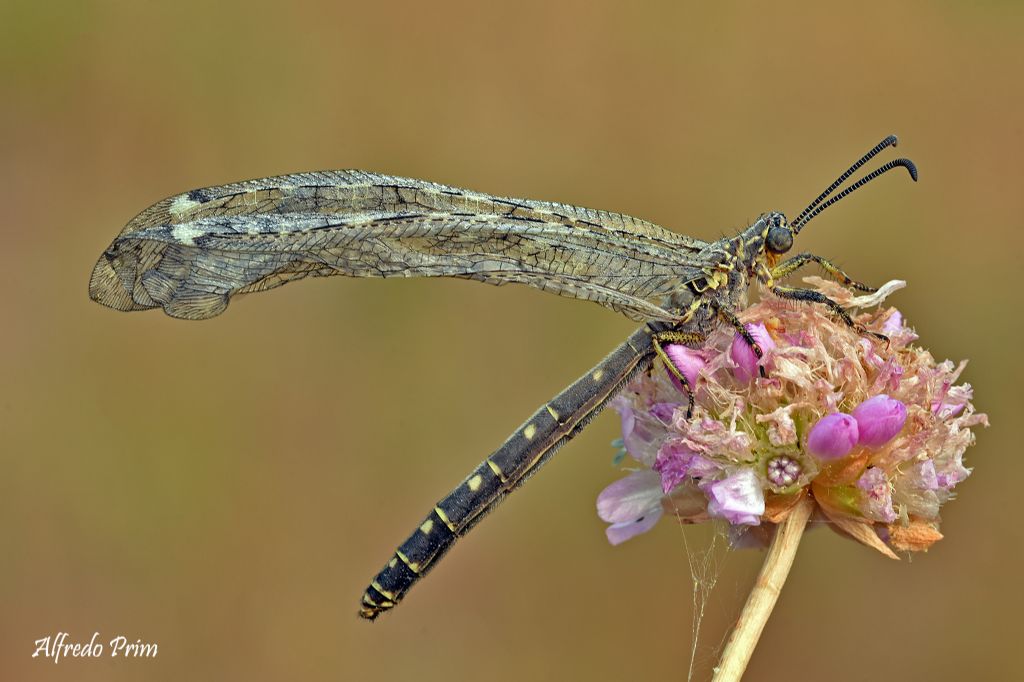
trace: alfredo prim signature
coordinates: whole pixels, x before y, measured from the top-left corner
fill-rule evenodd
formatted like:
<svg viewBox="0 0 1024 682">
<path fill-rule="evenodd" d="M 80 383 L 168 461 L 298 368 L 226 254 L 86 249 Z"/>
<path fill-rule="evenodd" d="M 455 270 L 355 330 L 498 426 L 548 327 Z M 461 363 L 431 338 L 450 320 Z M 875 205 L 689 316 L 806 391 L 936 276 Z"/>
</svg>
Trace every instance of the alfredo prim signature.
<svg viewBox="0 0 1024 682">
<path fill-rule="evenodd" d="M 54 635 L 48 635 L 36 640 L 32 657 L 52 659 L 55 664 L 64 658 L 99 658 L 103 657 L 116 658 L 155 658 L 158 653 L 158 644 L 154 642 L 145 642 L 137 637 L 134 641 L 123 635 L 116 635 L 105 643 L 99 632 L 94 632 L 90 640 L 73 642 L 69 633 L 59 632 Z"/>
</svg>

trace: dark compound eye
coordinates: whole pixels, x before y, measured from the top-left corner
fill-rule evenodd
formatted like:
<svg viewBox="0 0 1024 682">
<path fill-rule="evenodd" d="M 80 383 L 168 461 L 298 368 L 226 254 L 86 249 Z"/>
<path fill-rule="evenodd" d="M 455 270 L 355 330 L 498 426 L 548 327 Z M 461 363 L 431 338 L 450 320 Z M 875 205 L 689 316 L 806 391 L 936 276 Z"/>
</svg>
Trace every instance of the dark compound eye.
<svg viewBox="0 0 1024 682">
<path fill-rule="evenodd" d="M 771 251 L 777 253 L 783 253 L 788 251 L 793 245 L 793 236 L 791 231 L 788 227 L 774 226 L 769 229 L 766 241 L 766 247 Z"/>
</svg>

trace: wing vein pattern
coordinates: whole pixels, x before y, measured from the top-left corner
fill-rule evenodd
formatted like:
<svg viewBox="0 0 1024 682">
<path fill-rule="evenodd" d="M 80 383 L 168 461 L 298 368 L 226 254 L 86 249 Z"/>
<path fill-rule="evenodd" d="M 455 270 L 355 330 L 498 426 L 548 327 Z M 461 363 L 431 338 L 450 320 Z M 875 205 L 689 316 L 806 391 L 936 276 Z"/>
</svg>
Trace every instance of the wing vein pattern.
<svg viewBox="0 0 1024 682">
<path fill-rule="evenodd" d="M 430 182 L 357 171 L 327 171 L 274 177 L 190 191 L 158 202 L 131 220 L 97 262 L 90 283 L 91 298 L 121 311 L 161 307 L 174 318 L 203 319 L 222 313 L 232 296 L 265 290 L 308 276 L 398 277 L 435 276 L 466 278 L 497 285 L 519 283 L 567 297 L 593 301 L 638 320 L 674 320 L 665 303 L 670 294 L 701 274 L 701 255 L 710 245 L 629 216 L 552 202 L 503 198 Z"/>
</svg>

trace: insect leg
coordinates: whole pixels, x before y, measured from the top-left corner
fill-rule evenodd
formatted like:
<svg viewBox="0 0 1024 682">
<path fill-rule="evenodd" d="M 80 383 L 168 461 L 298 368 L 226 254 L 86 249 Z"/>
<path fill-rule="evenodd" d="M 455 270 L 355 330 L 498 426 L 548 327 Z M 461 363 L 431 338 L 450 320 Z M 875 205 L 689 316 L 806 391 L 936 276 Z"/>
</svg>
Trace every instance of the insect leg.
<svg viewBox="0 0 1024 682">
<path fill-rule="evenodd" d="M 834 279 L 845 286 L 861 291 L 872 293 L 876 292 L 877 288 L 869 286 L 852 279 L 840 268 L 825 258 L 808 252 L 804 252 L 796 255 L 781 263 L 771 270 L 772 278 L 780 279 L 790 274 L 799 268 L 810 262 L 815 262 Z"/>
<path fill-rule="evenodd" d="M 743 323 L 738 318 L 733 312 L 725 307 L 719 302 L 712 300 L 710 303 L 714 308 L 719 316 L 733 327 L 750 347 L 758 361 L 758 367 L 760 375 L 764 379 L 767 375 L 764 367 L 761 363 L 763 356 L 763 352 L 759 345 Z"/>
<path fill-rule="evenodd" d="M 694 406 L 693 388 L 685 376 L 678 369 L 665 352 L 664 345 L 673 344 L 700 345 L 705 341 L 705 336 L 695 332 L 671 331 L 665 331 L 652 334 L 652 344 L 657 355 L 669 372 L 681 382 L 686 389 L 688 400 L 687 418 L 691 418 Z"/>
<path fill-rule="evenodd" d="M 399 548 L 363 594 L 359 616 L 371 620 L 396 605 L 414 584 L 428 572 L 455 542 L 532 475 L 562 446 L 578 433 L 597 415 L 624 384 L 649 367 L 655 355 L 652 338 L 654 334 L 663 330 L 663 325 L 655 322 L 640 328 L 596 366 L 539 409 L 493 453 L 470 473 L 459 486 L 437 504 L 418 528 Z"/>
<path fill-rule="evenodd" d="M 849 326 L 855 329 L 860 333 L 869 335 L 886 342 L 890 341 L 886 336 L 869 330 L 854 321 L 847 311 L 839 304 L 818 291 L 807 289 L 783 286 L 774 286 L 770 290 L 778 296 L 785 299 L 823 304 L 831 310 Z"/>
</svg>

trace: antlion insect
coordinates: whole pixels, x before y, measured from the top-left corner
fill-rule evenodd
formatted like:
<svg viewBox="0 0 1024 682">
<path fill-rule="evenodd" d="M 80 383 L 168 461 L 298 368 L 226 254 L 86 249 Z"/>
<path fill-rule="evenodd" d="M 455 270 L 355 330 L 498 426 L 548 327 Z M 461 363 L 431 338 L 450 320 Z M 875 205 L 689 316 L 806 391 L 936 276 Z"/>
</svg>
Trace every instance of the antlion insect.
<svg viewBox="0 0 1024 682">
<path fill-rule="evenodd" d="M 816 291 L 776 283 L 805 264 L 816 263 L 844 286 L 874 292 L 819 256 L 804 252 L 782 261 L 800 230 L 829 206 L 891 169 L 903 166 L 916 181 L 917 169 L 909 159 L 893 159 L 832 196 L 853 173 L 881 151 L 898 142 L 890 135 L 857 161 L 789 224 L 781 212 L 767 212 L 736 236 L 707 243 L 625 215 L 548 202 L 503 198 L 428 182 L 357 171 L 301 173 L 194 190 L 159 201 L 131 220 L 97 261 L 90 280 L 90 298 L 114 309 L 129 311 L 161 307 L 171 317 L 202 320 L 222 313 L 233 295 L 266 290 L 306 276 L 402 277 L 441 276 L 474 279 L 494 284 L 519 283 L 573 298 L 593 301 L 645 323 L 597 365 L 540 408 L 431 511 L 415 532 L 402 544 L 364 593 L 360 615 L 371 620 L 394 606 L 455 542 L 585 427 L 627 381 L 650 368 L 656 356 L 688 388 L 685 377 L 668 360 L 662 346 L 673 342 L 697 346 L 722 322 L 736 328 L 759 358 L 762 351 L 737 317 L 754 279 L 779 297 L 825 305 L 850 326 L 857 326 L 842 306 Z"/>
</svg>

